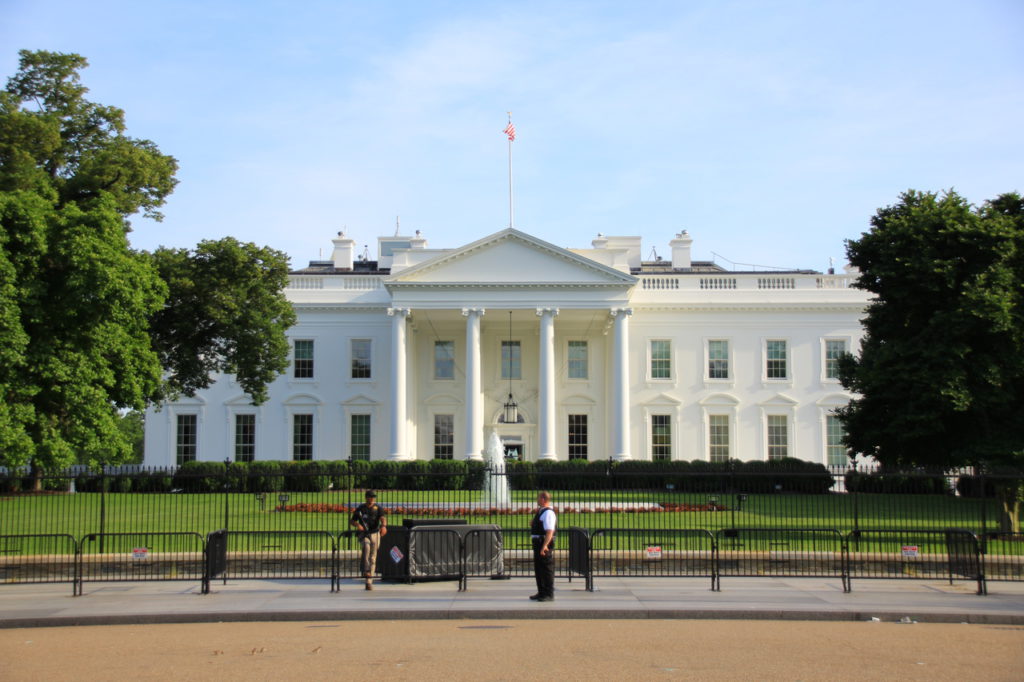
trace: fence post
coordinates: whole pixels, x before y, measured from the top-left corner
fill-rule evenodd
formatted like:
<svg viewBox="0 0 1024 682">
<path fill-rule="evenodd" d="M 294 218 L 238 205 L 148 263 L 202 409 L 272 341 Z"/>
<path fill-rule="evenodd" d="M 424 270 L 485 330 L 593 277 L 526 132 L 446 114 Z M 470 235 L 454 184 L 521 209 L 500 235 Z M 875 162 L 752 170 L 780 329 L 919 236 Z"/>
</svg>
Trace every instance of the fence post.
<svg viewBox="0 0 1024 682">
<path fill-rule="evenodd" d="M 229 503 L 230 497 L 229 493 L 230 483 L 229 471 L 232 463 L 229 457 L 224 459 L 225 468 L 223 477 L 224 505 L 224 515 L 222 528 L 226 530 L 228 529 L 229 509 Z"/>
<path fill-rule="evenodd" d="M 100 531 L 99 544 L 99 553 L 104 554 L 104 543 L 106 512 L 106 495 L 107 489 L 106 466 L 105 464 L 101 467 L 100 486 L 101 497 L 99 527 Z"/>
<path fill-rule="evenodd" d="M 980 537 L 984 538 L 987 531 L 987 506 L 988 502 L 987 491 L 987 487 L 985 477 L 985 472 L 983 469 L 978 476 L 979 494 L 979 503 L 981 507 L 981 533 Z"/>
</svg>

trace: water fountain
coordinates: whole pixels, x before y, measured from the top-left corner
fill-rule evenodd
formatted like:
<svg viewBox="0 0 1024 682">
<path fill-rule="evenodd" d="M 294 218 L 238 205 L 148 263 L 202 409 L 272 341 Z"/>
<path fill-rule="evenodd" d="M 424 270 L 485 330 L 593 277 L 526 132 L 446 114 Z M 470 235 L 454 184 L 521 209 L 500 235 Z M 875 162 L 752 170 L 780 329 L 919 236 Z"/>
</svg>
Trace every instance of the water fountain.
<svg viewBox="0 0 1024 682">
<path fill-rule="evenodd" d="M 485 491 L 485 500 L 488 505 L 501 508 L 511 507 L 511 499 L 506 470 L 504 447 L 497 433 L 492 432 L 488 441 L 485 451 L 485 458 L 489 468 L 486 480 Z"/>
</svg>

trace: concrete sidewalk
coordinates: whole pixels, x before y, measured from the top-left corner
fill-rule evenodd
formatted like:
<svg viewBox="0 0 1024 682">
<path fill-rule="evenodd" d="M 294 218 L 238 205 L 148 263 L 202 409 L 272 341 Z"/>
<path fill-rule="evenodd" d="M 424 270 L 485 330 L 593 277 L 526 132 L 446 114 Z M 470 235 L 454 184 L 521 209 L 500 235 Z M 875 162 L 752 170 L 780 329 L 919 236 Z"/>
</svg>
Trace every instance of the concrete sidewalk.
<svg viewBox="0 0 1024 682">
<path fill-rule="evenodd" d="M 202 595 L 196 582 L 86 583 L 84 596 L 72 597 L 70 584 L 0 585 L 0 628 L 75 625 L 242 621 L 464 619 L 756 619 L 860 621 L 875 618 L 885 621 L 954 622 L 1024 625 L 1024 583 L 990 583 L 988 596 L 977 596 L 971 582 L 872 580 L 855 580 L 852 593 L 843 593 L 839 580 L 768 578 L 723 578 L 721 592 L 710 592 L 710 580 L 693 578 L 595 578 L 596 591 L 587 593 L 582 579 L 556 581 L 556 601 L 538 604 L 527 599 L 534 589 L 533 579 L 520 578 L 504 581 L 470 580 L 468 592 L 458 592 L 456 582 L 376 583 L 374 592 L 366 592 L 357 581 L 344 581 L 340 593 L 331 594 L 328 581 L 248 580 L 214 581 L 210 595 Z"/>
</svg>

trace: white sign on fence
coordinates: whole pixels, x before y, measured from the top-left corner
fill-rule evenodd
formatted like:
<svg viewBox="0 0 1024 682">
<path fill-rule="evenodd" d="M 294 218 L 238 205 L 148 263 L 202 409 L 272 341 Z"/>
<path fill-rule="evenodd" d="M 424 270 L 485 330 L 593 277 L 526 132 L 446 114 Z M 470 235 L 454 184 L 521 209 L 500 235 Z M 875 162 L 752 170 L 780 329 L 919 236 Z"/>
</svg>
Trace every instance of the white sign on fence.
<svg viewBox="0 0 1024 682">
<path fill-rule="evenodd" d="M 662 550 L 661 546 L 647 546 L 646 551 L 646 559 L 662 559 Z"/>
<path fill-rule="evenodd" d="M 148 548 L 144 547 L 136 547 L 132 549 L 132 555 L 133 559 L 139 560 L 143 560 L 148 558 Z"/>
<path fill-rule="evenodd" d="M 902 556 L 906 558 L 915 558 L 919 556 L 919 546 L 913 545 L 902 545 Z"/>
</svg>

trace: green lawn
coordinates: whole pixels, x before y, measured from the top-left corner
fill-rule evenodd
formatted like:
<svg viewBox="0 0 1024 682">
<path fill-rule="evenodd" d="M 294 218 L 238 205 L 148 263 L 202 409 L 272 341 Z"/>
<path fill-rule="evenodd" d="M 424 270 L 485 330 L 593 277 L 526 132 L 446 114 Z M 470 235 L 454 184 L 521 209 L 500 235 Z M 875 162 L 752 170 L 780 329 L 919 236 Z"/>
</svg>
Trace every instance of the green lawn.
<svg viewBox="0 0 1024 682">
<path fill-rule="evenodd" d="M 947 496 L 800 494 L 750 495 L 741 502 L 736 496 L 658 491 L 554 491 L 555 506 L 561 508 L 560 527 L 579 526 L 587 528 L 718 529 L 731 527 L 832 528 L 844 533 L 855 528 L 964 528 L 976 532 L 997 530 L 998 508 L 997 502 Z M 237 531 L 303 530 L 336 532 L 348 529 L 346 513 L 276 512 L 277 494 L 267 494 L 262 511 L 258 499 L 252 494 L 115 493 L 80 493 L 72 494 L 9 495 L 0 498 L 0 535 L 65 533 L 77 537 L 94 532 L 187 531 L 203 534 L 224 527 Z M 516 515 L 479 513 L 469 505 L 484 502 L 482 491 L 381 491 L 381 504 L 391 510 L 390 525 L 399 525 L 405 516 L 424 516 L 401 508 L 411 505 L 429 505 L 428 517 L 464 517 L 471 523 L 496 523 L 506 528 L 527 528 L 531 516 L 525 513 Z M 288 504 L 355 505 L 361 501 L 361 490 L 316 493 L 288 493 Z M 701 506 L 713 501 L 725 510 L 631 512 L 624 505 L 638 502 Z M 513 503 L 532 503 L 533 491 L 515 491 Z M 597 502 L 605 505 L 601 511 L 581 511 Z"/>
</svg>

